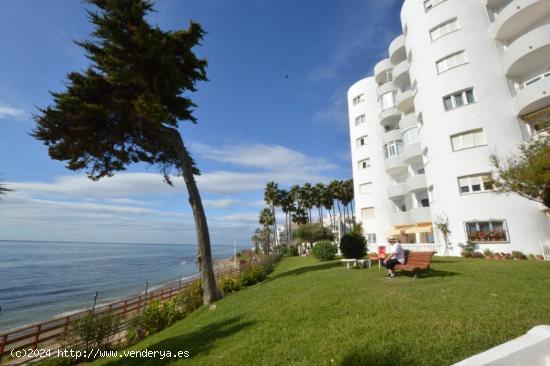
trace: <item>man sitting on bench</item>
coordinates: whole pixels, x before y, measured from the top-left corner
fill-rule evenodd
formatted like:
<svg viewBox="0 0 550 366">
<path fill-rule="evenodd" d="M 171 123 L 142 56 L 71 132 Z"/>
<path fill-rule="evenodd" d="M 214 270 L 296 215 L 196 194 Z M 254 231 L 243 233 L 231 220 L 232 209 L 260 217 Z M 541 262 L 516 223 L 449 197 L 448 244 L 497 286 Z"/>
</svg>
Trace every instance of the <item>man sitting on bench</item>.
<svg viewBox="0 0 550 366">
<path fill-rule="evenodd" d="M 394 269 L 397 264 L 405 264 L 406 259 L 405 258 L 405 253 L 399 241 L 390 237 L 388 240 L 389 245 L 393 248 L 392 253 L 386 260 L 385 265 L 388 270 L 387 278 L 391 279 L 395 278 L 396 274 Z"/>
</svg>

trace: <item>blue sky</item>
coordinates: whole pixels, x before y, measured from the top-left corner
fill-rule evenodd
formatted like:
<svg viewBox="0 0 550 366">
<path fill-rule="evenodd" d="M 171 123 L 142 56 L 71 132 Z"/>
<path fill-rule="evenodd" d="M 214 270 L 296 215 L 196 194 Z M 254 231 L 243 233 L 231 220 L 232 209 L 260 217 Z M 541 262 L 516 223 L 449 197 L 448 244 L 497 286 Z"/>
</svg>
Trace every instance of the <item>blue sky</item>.
<svg viewBox="0 0 550 366">
<path fill-rule="evenodd" d="M 191 19 L 200 22 L 208 34 L 196 53 L 209 60 L 208 75 L 210 81 L 199 85 L 199 91 L 192 96 L 197 105 L 198 126 L 183 122 L 180 129 L 203 173 L 198 182 L 207 212 L 214 244 L 248 243 L 262 205 L 264 185 L 272 179 L 283 187 L 308 182 L 313 183 L 352 177 L 347 120 L 346 91 L 356 80 L 371 74 L 373 65 L 386 55 L 389 42 L 400 33 L 399 12 L 402 0 L 292 1 L 158 0 L 149 20 L 164 29 L 185 28 Z M 0 63 L 0 175 L 16 190 L 0 203 L 0 240 L 61 240 L 166 243 L 194 243 L 194 226 L 183 185 L 179 180 L 174 188 L 165 185 L 155 168 L 138 165 L 111 178 L 91 183 L 83 174 L 65 169 L 63 163 L 49 158 L 45 147 L 28 135 L 34 125 L 31 115 L 52 102 L 48 91 L 62 91 L 67 72 L 86 68 L 88 61 L 72 41 L 87 38 L 91 28 L 81 2 L 74 0 L 3 0 L 0 15 L 0 42 L 3 48 Z"/>
</svg>

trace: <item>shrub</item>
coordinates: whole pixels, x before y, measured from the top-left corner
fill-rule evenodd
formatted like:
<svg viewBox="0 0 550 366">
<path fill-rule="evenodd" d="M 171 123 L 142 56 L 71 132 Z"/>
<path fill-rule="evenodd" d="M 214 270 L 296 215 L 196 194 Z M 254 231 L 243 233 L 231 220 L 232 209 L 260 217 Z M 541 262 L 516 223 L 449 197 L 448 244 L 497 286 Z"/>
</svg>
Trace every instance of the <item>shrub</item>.
<svg viewBox="0 0 550 366">
<path fill-rule="evenodd" d="M 241 288 L 239 279 L 234 277 L 222 277 L 220 281 L 220 287 L 222 291 L 225 295 L 231 293 L 233 293 L 237 291 Z"/>
<path fill-rule="evenodd" d="M 203 297 L 202 282 L 199 280 L 197 280 L 192 282 L 190 286 L 182 291 L 176 298 L 176 305 L 179 312 L 184 315 L 189 313 L 202 306 L 203 304 Z"/>
<path fill-rule="evenodd" d="M 280 256 L 275 254 L 270 254 L 272 255 L 264 256 L 262 257 L 260 263 L 264 268 L 264 271 L 266 275 L 272 272 L 273 272 L 275 264 L 280 261 Z"/>
<path fill-rule="evenodd" d="M 120 331 L 121 327 L 121 317 L 110 314 L 90 314 L 76 321 L 71 327 L 69 334 L 69 343 L 75 346 L 75 348 L 90 354 L 92 349 L 103 350 L 108 350 L 112 348 L 112 337 Z"/>
<path fill-rule="evenodd" d="M 342 253 L 345 258 L 351 258 L 358 259 L 364 257 L 367 251 L 366 241 L 363 235 L 354 232 L 350 232 L 345 234 L 341 239 L 340 244 L 340 249 Z"/>
<path fill-rule="evenodd" d="M 512 258 L 516 259 L 523 260 L 527 259 L 527 256 L 523 253 L 519 251 L 512 251 Z"/>
<path fill-rule="evenodd" d="M 474 253 L 476 253 L 479 247 L 477 244 L 471 242 L 467 242 L 467 244 L 459 244 L 458 246 L 462 248 L 461 254 L 463 257 L 470 258 L 474 257 Z"/>
<path fill-rule="evenodd" d="M 158 300 L 154 301 L 146 307 L 142 314 L 143 320 L 143 326 L 145 327 L 145 331 L 149 334 L 154 334 L 166 328 L 182 318 L 183 318 L 183 312 L 178 311 L 175 301 L 165 302 L 161 304 Z"/>
<path fill-rule="evenodd" d="M 293 238 L 298 241 L 312 243 L 317 242 L 323 240 L 331 240 L 332 242 L 334 236 L 332 232 L 329 228 L 325 227 L 319 223 L 313 223 L 300 226 L 298 229 L 293 232 Z"/>
<path fill-rule="evenodd" d="M 261 282 L 266 279 L 267 275 L 264 265 L 258 265 L 256 266 L 251 266 L 246 268 L 241 274 L 240 282 L 240 286 L 244 287 L 253 285 L 257 283 Z"/>
<path fill-rule="evenodd" d="M 312 253 L 314 257 L 322 261 L 329 261 L 334 259 L 337 253 L 337 248 L 332 242 L 327 240 L 322 241 L 318 242 L 313 246 Z"/>
<path fill-rule="evenodd" d="M 492 257 L 494 254 L 494 252 L 487 248 L 488 249 L 486 249 L 483 251 L 483 255 L 486 257 Z"/>
<path fill-rule="evenodd" d="M 529 260 L 537 260 L 537 258 L 535 254 L 529 254 L 528 257 Z"/>
<path fill-rule="evenodd" d="M 480 252 L 476 252 L 478 251 L 471 253 L 471 258 L 485 258 L 483 254 Z"/>
<path fill-rule="evenodd" d="M 283 245 L 281 248 L 281 253 L 279 253 L 283 256 L 298 256 L 298 251 L 297 247 L 293 245 L 287 246 L 288 245 Z"/>
</svg>

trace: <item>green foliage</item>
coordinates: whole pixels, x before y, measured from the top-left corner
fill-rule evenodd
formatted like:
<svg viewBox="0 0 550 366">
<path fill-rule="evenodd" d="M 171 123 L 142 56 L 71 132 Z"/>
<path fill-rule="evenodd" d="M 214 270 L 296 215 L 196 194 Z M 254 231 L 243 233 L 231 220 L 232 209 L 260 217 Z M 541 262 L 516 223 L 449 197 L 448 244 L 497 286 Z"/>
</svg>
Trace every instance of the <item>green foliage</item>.
<svg viewBox="0 0 550 366">
<path fill-rule="evenodd" d="M 225 296 L 226 295 L 230 293 L 233 293 L 241 289 L 241 283 L 239 279 L 235 277 L 222 277 L 220 281 L 220 287 Z"/>
<path fill-rule="evenodd" d="M 462 248 L 461 255 L 464 257 L 471 258 L 476 256 L 478 252 L 476 251 L 479 249 L 479 245 L 475 243 L 471 242 L 467 242 L 467 244 L 459 244 L 458 246 Z"/>
<path fill-rule="evenodd" d="M 313 246 L 312 253 L 314 257 L 322 261 L 329 261 L 334 259 L 337 253 L 337 248 L 331 241 L 323 240 L 318 242 Z"/>
<path fill-rule="evenodd" d="M 108 314 L 91 314 L 83 317 L 72 324 L 68 337 L 69 344 L 74 345 L 74 348 L 83 351 L 89 352 L 93 349 L 104 350 L 108 350 L 112 348 L 112 337 L 120 331 L 121 327 L 121 320 L 119 316 Z"/>
<path fill-rule="evenodd" d="M 354 223 L 352 228 L 351 232 L 359 235 L 363 235 L 363 230 L 362 223 L 360 222 L 358 223 Z"/>
<path fill-rule="evenodd" d="M 367 246 L 366 241 L 363 235 L 354 232 L 350 232 L 342 236 L 340 243 L 340 250 L 345 258 L 351 258 L 358 259 L 364 257 L 367 251 Z"/>
<path fill-rule="evenodd" d="M 541 203 L 550 209 L 550 137 L 547 136 L 531 140 L 519 146 L 519 154 L 505 158 L 501 158 L 496 155 L 490 157 L 492 163 L 497 170 L 497 173 L 493 180 L 493 184 L 499 193 L 516 193 L 524 197 Z"/>
<path fill-rule="evenodd" d="M 488 248 L 483 251 L 483 255 L 487 257 L 492 257 L 494 254 L 494 252 Z"/>
<path fill-rule="evenodd" d="M 267 273 L 263 265 L 256 265 L 245 268 L 241 274 L 240 281 L 240 286 L 245 287 L 250 286 L 263 281 L 267 278 Z"/>
<path fill-rule="evenodd" d="M 293 245 L 287 246 L 288 245 L 283 245 L 281 248 L 281 256 L 298 256 L 298 249 L 297 247 Z"/>
<path fill-rule="evenodd" d="M 165 302 L 161 303 L 157 300 L 155 300 L 144 310 L 142 315 L 145 328 L 148 334 L 154 334 L 167 327 L 183 317 L 182 313 L 178 311 L 176 301 Z"/>
<path fill-rule="evenodd" d="M 203 304 L 203 295 L 202 282 L 199 280 L 197 280 L 192 282 L 190 286 L 182 291 L 176 298 L 176 304 L 180 312 L 187 314 L 202 306 Z"/>
<path fill-rule="evenodd" d="M 527 256 L 523 253 L 519 251 L 512 251 L 511 256 L 512 254 L 512 258 L 516 259 L 523 260 L 527 259 Z"/>
<path fill-rule="evenodd" d="M 325 227 L 319 223 L 309 224 L 303 225 L 293 232 L 293 237 L 295 241 L 302 242 L 314 243 L 323 240 L 333 240 L 333 234 L 330 229 Z"/>
</svg>

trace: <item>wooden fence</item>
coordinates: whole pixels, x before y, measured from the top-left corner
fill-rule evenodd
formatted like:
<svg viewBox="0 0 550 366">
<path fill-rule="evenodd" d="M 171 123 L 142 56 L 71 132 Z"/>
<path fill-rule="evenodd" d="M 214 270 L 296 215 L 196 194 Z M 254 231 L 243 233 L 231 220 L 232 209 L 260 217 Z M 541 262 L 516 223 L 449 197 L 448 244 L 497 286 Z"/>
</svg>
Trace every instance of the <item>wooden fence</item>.
<svg viewBox="0 0 550 366">
<path fill-rule="evenodd" d="M 138 295 L 127 298 L 103 305 L 99 306 L 94 309 L 88 309 L 76 312 L 69 315 L 54 318 L 48 321 L 36 323 L 11 330 L 0 334 L 0 364 L 4 355 L 10 355 L 12 351 L 28 349 L 49 349 L 53 352 L 63 348 L 59 341 L 66 337 L 72 323 L 90 314 L 93 310 L 95 314 L 105 314 L 118 315 L 125 319 L 128 315 L 137 314 L 151 302 L 157 300 L 161 302 L 169 301 L 177 295 L 190 287 L 197 278 L 192 278 L 175 286 L 169 286 L 150 291 L 142 295 Z M 223 277 L 230 277 L 239 276 L 240 270 L 237 266 L 231 268 L 216 272 L 215 276 L 218 281 Z M 9 362 L 14 365 L 29 362 L 29 358 L 25 358 L 21 363 Z M 123 331 L 129 322 L 122 322 Z"/>
</svg>

